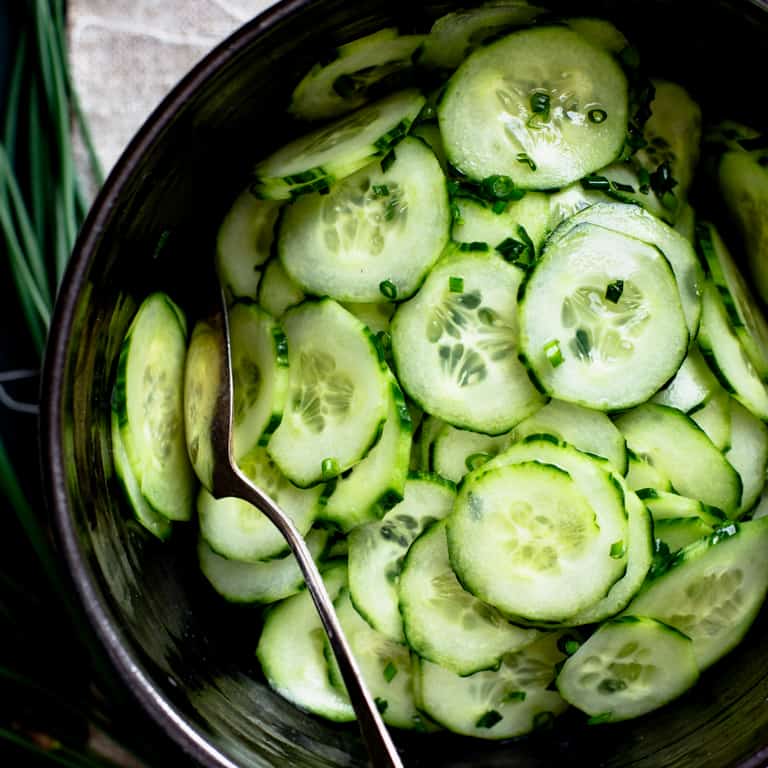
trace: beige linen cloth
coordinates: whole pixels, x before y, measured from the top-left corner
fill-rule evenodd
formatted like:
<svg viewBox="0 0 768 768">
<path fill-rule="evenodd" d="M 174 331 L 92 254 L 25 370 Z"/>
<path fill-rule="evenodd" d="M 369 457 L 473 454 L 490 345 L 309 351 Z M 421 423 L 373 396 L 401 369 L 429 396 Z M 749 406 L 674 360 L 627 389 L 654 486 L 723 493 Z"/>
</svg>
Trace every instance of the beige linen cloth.
<svg viewBox="0 0 768 768">
<path fill-rule="evenodd" d="M 97 152 L 107 174 L 134 134 L 162 98 L 189 69 L 212 48 L 238 27 L 271 5 L 276 0 L 68 0 L 70 55 L 74 81 L 90 126 Z M 78 147 L 78 163 L 86 162 L 83 148 Z"/>
</svg>

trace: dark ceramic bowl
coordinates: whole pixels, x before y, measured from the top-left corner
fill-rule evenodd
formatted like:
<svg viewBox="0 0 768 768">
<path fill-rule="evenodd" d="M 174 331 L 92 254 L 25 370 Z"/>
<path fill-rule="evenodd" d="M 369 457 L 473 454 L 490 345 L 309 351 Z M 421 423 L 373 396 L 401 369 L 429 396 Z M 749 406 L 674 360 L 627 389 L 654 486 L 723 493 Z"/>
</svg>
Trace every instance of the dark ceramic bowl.
<svg viewBox="0 0 768 768">
<path fill-rule="evenodd" d="M 115 483 L 109 436 L 109 397 L 119 343 L 137 301 L 154 289 L 165 289 L 194 314 L 197 288 L 210 272 L 215 231 L 222 216 L 243 184 L 252 162 L 295 132 L 282 111 L 294 84 L 323 49 L 390 24 L 405 30 L 424 30 L 434 18 L 459 3 L 391 0 L 285 0 L 253 21 L 208 55 L 161 104 L 128 148 L 99 195 L 82 232 L 60 294 L 47 354 L 44 379 L 43 466 L 61 548 L 91 623 L 128 689 L 187 757 L 187 763 L 215 767 L 286 766 L 314 768 L 366 765 L 366 756 L 354 726 L 334 726 L 300 712 L 267 688 L 253 655 L 259 628 L 259 611 L 226 605 L 203 583 L 194 559 L 194 532 L 179 530 L 168 545 L 151 539 L 131 519 Z M 426 736 L 396 735 L 407 766 L 502 766 L 546 768 L 556 765 L 631 766 L 635 768 L 756 766 L 768 763 L 768 610 L 764 612 L 739 649 L 705 674 L 698 687 L 673 705 L 635 722 L 588 728 L 581 717 L 566 715 L 555 730 L 514 744 L 483 744 L 444 734 Z M 670 75 L 687 86 L 712 118 L 723 114 L 766 125 L 764 86 L 768 40 L 768 4 L 763 0 L 627 0 L 584 2 L 541 0 L 549 8 L 607 16 L 639 44 L 652 75 Z"/>
</svg>

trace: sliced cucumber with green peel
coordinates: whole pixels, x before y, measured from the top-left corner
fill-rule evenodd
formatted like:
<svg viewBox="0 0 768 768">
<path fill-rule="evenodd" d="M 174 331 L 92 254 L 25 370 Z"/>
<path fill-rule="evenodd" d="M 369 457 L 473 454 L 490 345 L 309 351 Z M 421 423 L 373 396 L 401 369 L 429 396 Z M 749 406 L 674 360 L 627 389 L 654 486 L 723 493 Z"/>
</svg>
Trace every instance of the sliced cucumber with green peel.
<svg viewBox="0 0 768 768">
<path fill-rule="evenodd" d="M 593 44 L 613 54 L 618 54 L 630 44 L 622 32 L 608 20 L 591 17 L 574 17 L 564 19 L 564 23 L 569 27 Z"/>
<path fill-rule="evenodd" d="M 342 589 L 334 603 L 337 615 L 353 655 L 358 664 L 365 683 L 375 701 L 385 723 L 391 726 L 404 729 L 423 729 L 423 719 L 416 708 L 414 699 L 413 674 L 410 649 L 406 645 L 393 641 L 370 626 L 358 613 L 352 603 L 347 589 Z M 334 688 L 347 696 L 346 688 L 329 643 L 326 638 L 325 654 L 329 667 L 329 678 Z"/>
<path fill-rule="evenodd" d="M 717 287 L 731 326 L 738 337 L 749 359 L 759 376 L 764 379 L 768 378 L 768 325 L 761 309 L 757 303 L 719 233 L 711 223 L 703 222 L 697 226 L 696 232 L 699 248 L 705 259 L 712 280 Z"/>
<path fill-rule="evenodd" d="M 274 237 L 274 230 L 281 204 L 277 202 L 260 200 L 246 190 L 238 196 L 223 221 L 218 232 L 216 248 L 216 266 L 219 280 L 231 297 L 256 299 L 261 275 L 260 268 L 269 258 Z"/>
<path fill-rule="evenodd" d="M 732 435 L 730 402 L 732 398 L 721 387 L 719 392 L 714 393 L 701 407 L 689 413 L 691 418 L 707 435 L 716 447 L 722 451 L 727 451 L 731 444 Z"/>
<path fill-rule="evenodd" d="M 671 484 L 668 477 L 657 467 L 645 458 L 641 458 L 636 455 L 630 450 L 628 450 L 628 467 L 625 480 L 629 489 L 636 491 L 647 488 L 658 489 L 664 491 L 671 491 Z"/>
<path fill-rule="evenodd" d="M 152 508 L 142 494 L 125 450 L 120 432 L 119 419 L 113 410 L 111 417 L 111 435 L 113 460 L 116 473 L 124 490 L 127 501 L 137 521 L 146 529 L 160 540 L 166 540 L 172 533 L 172 524 L 169 519 Z"/>
<path fill-rule="evenodd" d="M 725 457 L 738 473 L 742 483 L 742 495 L 740 504 L 735 517 L 741 517 L 755 505 L 764 487 L 768 462 L 768 427 L 732 398 L 728 398 L 732 423 L 731 441 L 729 449 L 725 453 Z"/>
<path fill-rule="evenodd" d="M 322 508 L 321 517 L 333 522 L 346 532 L 361 524 L 380 518 L 388 510 L 402 500 L 408 471 L 412 439 L 412 422 L 401 390 L 393 376 L 389 374 L 388 410 L 381 438 L 362 461 L 353 467 L 349 475 L 338 479 L 334 490 Z"/>
<path fill-rule="evenodd" d="M 524 285 L 520 302 L 520 351 L 542 388 L 554 397 L 600 410 L 615 410 L 644 402 L 675 374 L 686 354 L 689 338 L 676 281 L 665 257 L 655 246 L 591 223 L 577 225 L 545 247 L 544 253 Z"/>
<path fill-rule="evenodd" d="M 432 447 L 432 467 L 438 474 L 457 484 L 467 473 L 477 468 L 504 449 L 510 442 L 508 434 L 492 436 L 460 429 L 445 424 L 439 432 Z"/>
<path fill-rule="evenodd" d="M 634 616 L 623 616 L 601 626 L 575 653 L 566 660 L 557 678 L 557 688 L 565 700 L 592 717 L 599 717 L 600 722 L 614 722 L 637 717 L 658 708 L 682 694 L 698 680 L 699 672 L 691 639 L 676 629 L 654 619 Z"/>
<path fill-rule="evenodd" d="M 152 294 L 142 302 L 126 334 L 121 347 L 112 405 L 118 419 L 125 452 L 143 496 L 156 511 L 172 520 L 189 520 L 192 514 L 195 483 L 194 473 L 187 453 L 184 423 L 184 381 L 187 344 L 187 331 L 183 313 L 166 294 L 158 292 Z"/>
<path fill-rule="evenodd" d="M 649 510 L 655 523 L 667 520 L 689 519 L 700 520 L 713 527 L 722 525 L 726 523 L 726 516 L 720 509 L 706 504 L 697 499 L 692 498 L 675 493 L 649 488 L 638 490 L 637 493 Z"/>
<path fill-rule="evenodd" d="M 227 497 L 216 499 L 204 487 L 199 493 L 197 505 L 201 535 L 214 551 L 222 557 L 251 563 L 282 555 L 288 548 L 285 539 L 272 522 L 257 508 L 240 499 Z M 266 493 L 288 516 L 302 535 L 309 531 L 318 514 L 319 503 L 325 490 L 322 485 L 307 489 L 299 489 L 289 482 L 270 458 L 264 448 L 258 447 L 249 454 L 241 458 L 238 463 L 241 470 L 255 485 Z"/>
<path fill-rule="evenodd" d="M 657 541 L 666 546 L 670 553 L 675 553 L 681 549 L 713 533 L 713 526 L 708 524 L 698 517 L 685 517 L 681 518 L 671 518 L 659 520 L 654 523 L 654 535 Z"/>
<path fill-rule="evenodd" d="M 301 119 L 316 120 L 334 117 L 360 107 L 368 101 L 370 94 L 379 91 L 412 66 L 412 56 L 424 40 L 424 35 L 413 35 L 399 36 L 396 28 L 386 28 L 340 46 L 336 49 L 334 58 L 329 62 L 317 62 L 298 84 L 293 93 L 289 111 Z"/>
<path fill-rule="evenodd" d="M 623 475 L 627 470 L 627 458 L 625 441 L 623 436 L 606 414 L 574 404 L 553 399 L 541 409 L 511 430 L 508 442 L 515 442 L 531 435 L 540 434 L 552 435 L 568 443 L 582 452 L 589 453 L 606 459 L 616 471 Z"/>
<path fill-rule="evenodd" d="M 305 300 L 306 296 L 303 290 L 286 272 L 278 258 L 273 258 L 266 265 L 259 285 L 258 296 L 258 303 L 270 314 L 277 319 L 281 318 L 285 311 L 291 307 L 299 304 Z"/>
<path fill-rule="evenodd" d="M 349 582 L 352 601 L 358 611 L 372 627 L 396 642 L 404 642 L 402 622 L 398 606 L 398 583 L 404 557 L 412 543 L 429 523 L 445 518 L 451 511 L 455 497 L 453 484 L 435 475 L 412 474 L 406 482 L 404 499 L 380 520 L 354 529 L 349 536 Z"/>
<path fill-rule="evenodd" d="M 419 59 L 419 64 L 427 67 L 447 70 L 454 69 L 474 50 L 512 27 L 526 25 L 535 19 L 544 10 L 533 6 L 524 0 L 493 0 L 478 7 L 456 11 L 443 15 L 435 21 L 425 41 L 423 52 Z"/>
<path fill-rule="evenodd" d="M 420 120 L 411 128 L 410 136 L 418 138 L 427 144 L 434 153 L 444 173 L 447 175 L 450 171 L 449 165 L 445 154 L 445 150 L 439 128 L 436 120 L 430 120 L 426 121 Z"/>
<path fill-rule="evenodd" d="M 289 381 L 287 340 L 279 324 L 255 303 L 238 302 L 229 311 L 230 348 L 233 385 L 233 454 L 236 461 L 259 445 L 265 445 L 281 421 L 287 398 Z"/>
<path fill-rule="evenodd" d="M 505 655 L 497 671 L 483 671 L 464 677 L 424 659 L 419 660 L 416 673 L 418 702 L 421 709 L 439 724 L 459 734 L 490 740 L 508 739 L 551 726 L 554 719 L 567 708 L 567 704 L 551 686 L 557 674 L 557 665 L 566 658 L 559 646 L 564 633 L 547 633 L 540 639 L 516 652 Z"/>
<path fill-rule="evenodd" d="M 250 188 L 254 195 L 269 199 L 287 199 L 304 193 L 328 188 L 333 182 L 341 180 L 390 151 L 406 134 L 424 104 L 424 97 L 416 90 L 404 90 L 384 98 L 294 140 L 258 163 L 253 170 L 254 180 Z"/>
<path fill-rule="evenodd" d="M 491 253 L 468 253 L 449 250 L 433 269 L 415 297 L 399 307 L 393 319 L 391 329 L 393 353 L 398 377 L 407 394 L 426 411 L 457 427 L 490 434 L 502 434 L 537 410 L 545 402 L 530 381 L 518 357 L 517 292 L 523 277 L 523 271 Z"/>
<path fill-rule="evenodd" d="M 703 670 L 731 650 L 742 638 L 750 626 L 765 598 L 768 587 L 768 559 L 765 555 L 768 544 L 768 520 L 764 519 L 736 524 L 717 530 L 711 536 L 680 551 L 669 568 L 653 579 L 627 609 L 628 614 L 652 617 L 676 628 L 691 638 L 698 668 Z"/>
<path fill-rule="evenodd" d="M 332 686 L 329 677 L 329 669 L 324 652 L 326 637 L 321 621 L 309 592 L 305 590 L 282 601 L 268 611 L 259 640 L 256 654 L 269 685 L 281 696 L 304 710 L 338 722 L 349 722 L 355 719 L 354 711 L 347 697 Z M 321 573 L 331 600 L 335 599 L 346 584 L 346 567 L 343 562 L 330 566 Z"/>
<path fill-rule="evenodd" d="M 674 274 L 691 340 L 695 337 L 699 325 L 701 313 L 701 298 L 704 281 L 702 268 L 691 243 L 669 226 L 639 206 L 620 203 L 600 202 L 577 213 L 564 224 L 551 238 L 555 241 L 568 234 L 577 224 L 591 224 L 610 229 L 655 246 L 663 253 L 670 265 Z"/>
<path fill-rule="evenodd" d="M 768 421 L 768 389 L 751 362 L 739 337 L 730 324 L 722 297 L 715 284 L 707 282 L 704 289 L 701 326 L 699 337 L 699 345 L 708 363 L 722 385 L 738 400 L 756 416 L 764 421 Z"/>
<path fill-rule="evenodd" d="M 390 302 L 360 303 L 346 302 L 341 305 L 366 325 L 376 334 L 389 332 L 391 318 L 396 308 L 396 303 Z"/>
<path fill-rule="evenodd" d="M 539 635 L 538 631 L 518 627 L 509 623 L 497 610 L 478 599 L 462 588 L 450 565 L 444 521 L 433 525 L 415 541 L 408 552 L 400 577 L 399 590 L 399 601 L 405 634 L 409 646 L 422 657 L 460 675 L 468 675 L 484 669 L 497 668 L 504 654 L 518 650 L 534 641 Z"/>
<path fill-rule="evenodd" d="M 507 203 L 498 213 L 495 207 L 473 198 L 456 197 L 454 201 L 455 215 L 452 231 L 452 239 L 469 247 L 478 243 L 486 244 L 491 251 L 495 250 L 510 259 L 515 259 L 527 246 L 529 240 L 536 252 L 528 254 L 529 264 L 533 262 L 546 234 L 550 211 L 549 195 L 537 192 L 528 192 L 522 199 Z"/>
<path fill-rule="evenodd" d="M 416 472 L 432 472 L 434 468 L 433 454 L 436 440 L 446 425 L 442 420 L 429 414 L 425 414 L 414 434 L 409 465 L 410 470 Z"/>
<path fill-rule="evenodd" d="M 229 602 L 240 603 L 274 603 L 299 592 L 304 585 L 304 577 L 293 555 L 288 554 L 280 558 L 256 562 L 244 562 L 225 558 L 215 552 L 201 535 L 198 542 L 198 558 L 201 571 L 214 589 Z M 328 530 L 318 528 L 310 531 L 306 538 L 306 543 L 313 558 L 318 559 L 323 552 L 329 539 Z"/>
<path fill-rule="evenodd" d="M 288 343 L 288 353 L 291 374 L 287 405 L 280 425 L 273 434 L 267 447 L 269 454 L 285 475 L 299 487 L 307 487 L 336 477 L 363 459 L 380 437 L 388 402 L 388 369 L 382 360 L 371 332 L 356 318 L 334 301 L 325 299 L 318 301 L 308 301 L 287 311 L 282 320 Z"/>
<path fill-rule="evenodd" d="M 652 402 L 672 407 L 687 413 L 697 410 L 704 406 L 708 399 L 723 390 L 698 349 L 695 345 L 689 352 L 672 380 L 652 398 Z"/>
<path fill-rule="evenodd" d="M 646 403 L 618 417 L 616 424 L 626 438 L 628 448 L 640 457 L 648 457 L 653 465 L 666 475 L 677 493 L 718 508 L 727 514 L 733 514 L 738 507 L 741 497 L 741 482 L 736 472 L 703 431 L 687 416 L 676 409 L 650 403 Z"/>
<path fill-rule="evenodd" d="M 461 172 L 478 181 L 496 175 L 508 176 L 517 186 L 527 189 L 548 189 L 564 186 L 608 164 L 618 157 L 624 144 L 628 117 L 628 95 L 626 79 L 620 67 L 610 54 L 594 46 L 566 27 L 539 27 L 515 32 L 471 54 L 450 80 L 438 110 L 439 120 L 448 158 Z"/>
<path fill-rule="evenodd" d="M 414 293 L 448 241 L 450 226 L 450 212 L 444 175 L 434 154 L 422 141 L 408 137 L 399 143 L 394 153 L 394 162 L 385 166 L 378 162 L 368 165 L 334 186 L 325 194 L 316 193 L 302 196 L 287 208 L 281 219 L 278 238 L 278 253 L 286 271 L 307 293 L 330 296 L 341 301 L 370 302 L 406 299 Z"/>
<path fill-rule="evenodd" d="M 564 456 L 559 467 L 548 464 L 545 450 L 530 450 L 534 460 L 517 459 L 514 447 L 465 478 L 447 525 L 448 543 L 451 564 L 463 586 L 473 594 L 509 616 L 519 617 L 531 622 L 559 622 L 590 606 L 605 596 L 626 569 L 627 524 L 623 493 L 599 467 L 590 475 L 577 464 L 579 456 Z M 579 474 L 578 483 L 561 464 L 572 464 Z"/>
</svg>

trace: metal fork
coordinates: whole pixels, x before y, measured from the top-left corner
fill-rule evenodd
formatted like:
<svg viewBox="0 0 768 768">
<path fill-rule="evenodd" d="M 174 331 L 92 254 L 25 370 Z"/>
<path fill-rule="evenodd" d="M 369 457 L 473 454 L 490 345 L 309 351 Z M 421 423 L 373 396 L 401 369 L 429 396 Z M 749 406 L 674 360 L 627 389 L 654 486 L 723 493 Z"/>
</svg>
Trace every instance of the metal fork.
<svg viewBox="0 0 768 768">
<path fill-rule="evenodd" d="M 211 493 L 215 498 L 232 497 L 241 499 L 253 505 L 266 515 L 286 539 L 300 567 L 336 658 L 365 743 L 373 768 L 404 768 L 400 758 L 373 699 L 364 682 L 358 666 L 351 652 L 332 603 L 315 563 L 303 538 L 291 520 L 272 499 L 250 481 L 238 468 L 232 452 L 233 418 L 233 385 L 230 338 L 226 299 L 219 289 L 219 305 L 208 321 L 220 339 L 219 390 L 211 420 Z"/>
</svg>

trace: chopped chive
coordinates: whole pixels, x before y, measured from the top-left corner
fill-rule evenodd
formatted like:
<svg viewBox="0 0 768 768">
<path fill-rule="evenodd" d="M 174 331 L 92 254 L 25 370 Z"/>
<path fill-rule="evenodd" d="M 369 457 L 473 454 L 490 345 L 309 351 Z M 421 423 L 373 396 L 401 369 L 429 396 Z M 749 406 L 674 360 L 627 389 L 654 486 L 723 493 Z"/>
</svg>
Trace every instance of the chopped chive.
<svg viewBox="0 0 768 768">
<path fill-rule="evenodd" d="M 374 698 L 374 702 L 380 714 L 384 714 L 384 713 L 388 708 L 388 701 L 379 697 Z"/>
<path fill-rule="evenodd" d="M 538 92 L 531 95 L 530 100 L 531 111 L 535 114 L 539 114 L 543 115 L 545 119 L 548 117 L 550 109 L 550 96 L 545 93 Z"/>
<path fill-rule="evenodd" d="M 379 285 L 379 289 L 382 294 L 389 300 L 395 300 L 397 296 L 397 288 L 394 283 L 389 280 L 383 280 Z"/>
<path fill-rule="evenodd" d="M 491 710 L 482 715 L 475 723 L 475 727 L 489 729 L 493 727 L 503 719 L 503 717 L 497 710 Z"/>
<path fill-rule="evenodd" d="M 387 683 L 391 682 L 397 674 L 398 671 L 395 665 L 390 661 L 389 661 L 383 671 L 384 677 Z"/>
<path fill-rule="evenodd" d="M 494 202 L 491 209 L 493 213 L 498 215 L 504 212 L 507 206 L 507 202 L 503 200 L 499 200 Z"/>
<path fill-rule="evenodd" d="M 480 184 L 481 192 L 487 197 L 495 201 L 502 200 L 506 201 L 520 199 L 526 192 L 517 188 L 513 181 L 509 176 L 501 175 L 492 175 L 482 180 Z"/>
<path fill-rule="evenodd" d="M 611 546 L 609 554 L 612 559 L 619 559 L 623 558 L 626 552 L 625 542 L 622 540 L 614 542 Z"/>
<path fill-rule="evenodd" d="M 395 161 L 396 159 L 395 150 L 391 150 L 381 159 L 380 165 L 382 173 L 386 173 Z"/>
<path fill-rule="evenodd" d="M 391 351 L 391 336 L 389 332 L 382 330 L 376 334 L 375 338 L 379 347 L 381 351 L 385 354 Z"/>
<path fill-rule="evenodd" d="M 454 222 L 458 222 L 462 220 L 461 211 L 458 205 L 454 201 L 451 204 L 451 217 Z"/>
<path fill-rule="evenodd" d="M 597 124 L 602 123 L 606 120 L 608 115 L 606 111 L 602 109 L 597 108 L 595 109 L 591 109 L 588 113 L 588 118 L 590 122 Z"/>
<path fill-rule="evenodd" d="M 610 191 L 610 182 L 606 177 L 593 174 L 589 174 L 589 175 L 581 179 L 580 182 L 583 189 L 590 191 Z"/>
<path fill-rule="evenodd" d="M 326 458 L 322 460 L 321 467 L 321 475 L 323 480 L 329 480 L 339 475 L 340 469 L 338 462 L 335 458 Z"/>
<path fill-rule="evenodd" d="M 527 697 L 526 691 L 522 690 L 518 691 L 512 691 L 505 695 L 504 700 L 507 701 L 525 701 Z"/>
<path fill-rule="evenodd" d="M 513 260 L 515 259 L 526 250 L 525 244 L 511 237 L 508 237 L 496 246 L 495 250 L 499 252 L 506 260 Z"/>
<path fill-rule="evenodd" d="M 565 635 L 558 640 L 557 645 L 558 649 L 567 656 L 573 655 L 581 646 L 580 642 L 572 636 L 568 635 Z"/>
<path fill-rule="evenodd" d="M 491 459 L 491 454 L 484 452 L 475 452 L 466 457 L 465 461 L 465 465 L 468 471 L 473 471 L 481 466 Z"/>
<path fill-rule="evenodd" d="M 590 717 L 587 721 L 587 725 L 596 725 L 608 722 L 611 720 L 611 712 L 606 712 Z"/>
<path fill-rule="evenodd" d="M 527 164 L 529 166 L 530 170 L 535 172 L 537 169 L 537 165 L 529 155 L 525 153 L 519 153 L 516 157 L 518 162 Z"/>
<path fill-rule="evenodd" d="M 564 361 L 560 345 L 558 340 L 553 340 L 544 345 L 544 353 L 551 366 L 555 368 L 561 365 Z"/>
<path fill-rule="evenodd" d="M 624 285 L 624 281 L 619 279 L 618 279 L 608 284 L 606 290 L 605 299 L 615 304 L 619 302 L 623 293 Z"/>
<path fill-rule="evenodd" d="M 483 242 L 477 241 L 470 242 L 460 243 L 458 247 L 460 251 L 465 252 L 487 252 L 489 248 L 488 244 Z"/>
<path fill-rule="evenodd" d="M 381 197 L 389 195 L 389 190 L 387 185 L 373 185 L 372 188 L 373 194 L 377 197 Z"/>
<path fill-rule="evenodd" d="M 613 190 L 629 193 L 634 193 L 635 191 L 634 187 L 630 184 L 626 184 L 611 180 L 611 186 L 615 189 Z"/>
<path fill-rule="evenodd" d="M 461 191 L 461 185 L 457 180 L 453 179 L 449 179 L 446 184 L 448 192 L 451 196 L 455 195 Z"/>
<path fill-rule="evenodd" d="M 464 287 L 464 281 L 462 277 L 449 276 L 449 291 L 453 293 L 463 293 Z"/>
</svg>

